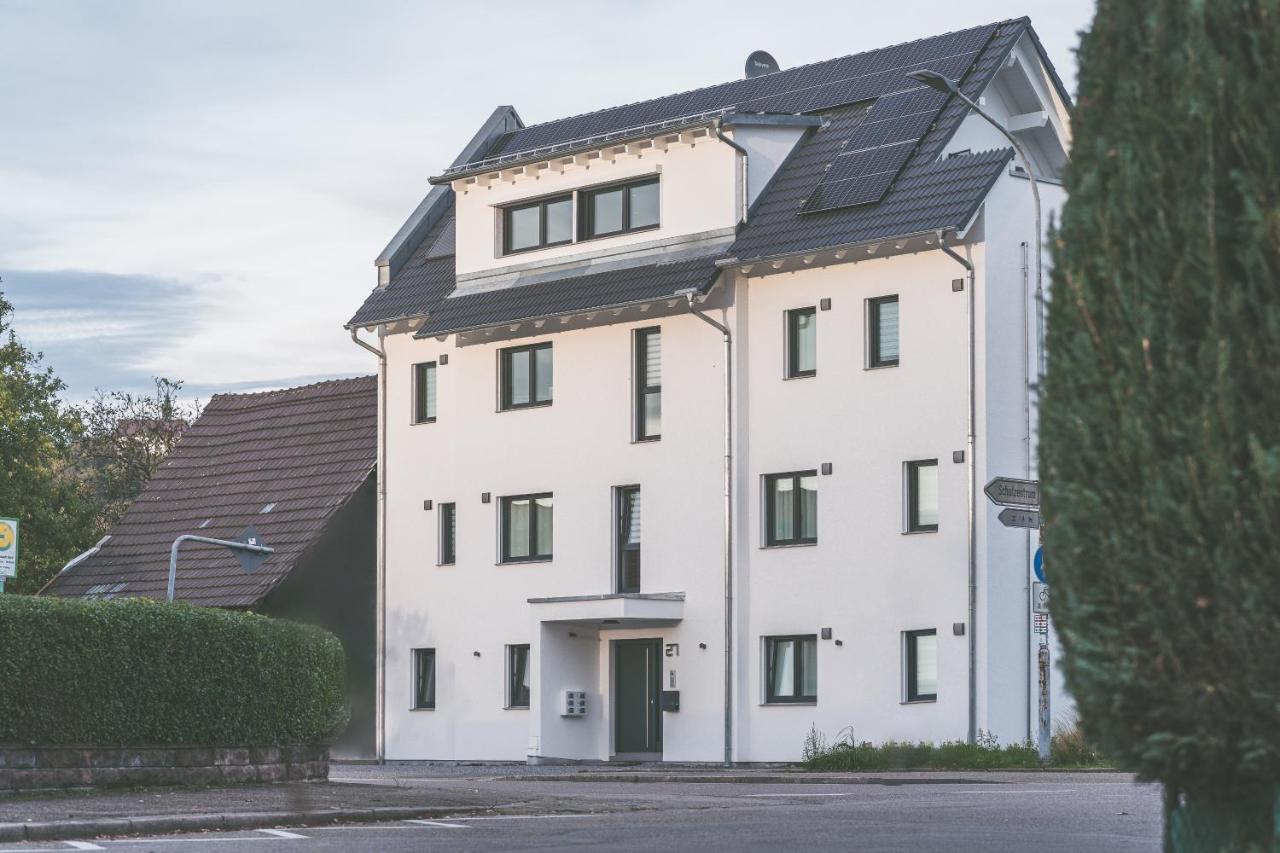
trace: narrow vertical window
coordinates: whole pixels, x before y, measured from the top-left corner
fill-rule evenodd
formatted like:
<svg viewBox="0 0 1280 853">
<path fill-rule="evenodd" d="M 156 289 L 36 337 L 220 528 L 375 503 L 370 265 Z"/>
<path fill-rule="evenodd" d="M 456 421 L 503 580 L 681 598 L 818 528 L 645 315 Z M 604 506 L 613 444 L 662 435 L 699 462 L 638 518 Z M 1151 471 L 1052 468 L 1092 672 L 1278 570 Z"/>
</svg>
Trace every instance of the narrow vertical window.
<svg viewBox="0 0 1280 853">
<path fill-rule="evenodd" d="M 507 645 L 507 708 L 521 709 L 530 707 L 530 683 L 529 660 L 530 646 L 526 644 Z"/>
<path fill-rule="evenodd" d="M 816 375 L 816 309 L 811 307 L 786 311 L 787 356 L 786 369 L 787 378 L 807 377 Z"/>
<path fill-rule="evenodd" d="M 439 561 L 441 565 L 453 565 L 456 560 L 456 503 L 442 503 L 439 508 L 439 532 L 440 552 Z"/>
<path fill-rule="evenodd" d="M 617 548 L 617 593 L 640 593 L 641 547 L 641 495 L 639 485 L 617 488 L 618 527 L 616 532 Z"/>
<path fill-rule="evenodd" d="M 930 532 L 938 530 L 939 516 L 938 471 L 937 459 L 907 462 L 908 509 L 908 532 Z"/>
<path fill-rule="evenodd" d="M 552 344 L 548 343 L 500 350 L 500 402 L 503 410 L 551 404 L 553 388 Z"/>
<path fill-rule="evenodd" d="M 661 382 L 661 332 L 659 328 L 639 329 L 635 334 L 635 353 L 634 384 L 636 399 L 634 404 L 636 421 L 635 434 L 637 441 L 655 440 L 661 437 L 662 425 Z"/>
<path fill-rule="evenodd" d="M 937 646 L 936 629 L 905 632 L 906 650 L 906 686 L 907 702 L 936 700 L 938 675 Z"/>
<path fill-rule="evenodd" d="M 815 702 L 817 698 L 817 659 L 815 634 L 802 636 L 776 637 L 765 637 L 766 675 L 766 702 L 773 703 Z"/>
<path fill-rule="evenodd" d="M 502 562 L 525 562 L 547 560 L 552 558 L 552 494 L 545 494 L 504 497 L 501 504 L 501 520 Z"/>
<path fill-rule="evenodd" d="M 412 653 L 413 677 L 413 709 L 434 709 L 436 705 L 435 649 L 414 649 Z"/>
<path fill-rule="evenodd" d="M 868 343 L 868 365 L 873 368 L 877 367 L 896 366 L 899 362 L 899 311 L 898 296 L 895 295 L 868 300 L 868 321 L 867 325 Z"/>
<path fill-rule="evenodd" d="M 414 364 L 414 378 L 413 387 L 414 413 L 413 424 L 430 423 L 436 421 L 437 401 L 436 362 L 431 362 Z"/>
<path fill-rule="evenodd" d="M 765 508 L 766 544 L 770 546 L 780 545 L 813 544 L 817 543 L 817 471 L 791 473 L 767 475 L 765 479 Z"/>
</svg>

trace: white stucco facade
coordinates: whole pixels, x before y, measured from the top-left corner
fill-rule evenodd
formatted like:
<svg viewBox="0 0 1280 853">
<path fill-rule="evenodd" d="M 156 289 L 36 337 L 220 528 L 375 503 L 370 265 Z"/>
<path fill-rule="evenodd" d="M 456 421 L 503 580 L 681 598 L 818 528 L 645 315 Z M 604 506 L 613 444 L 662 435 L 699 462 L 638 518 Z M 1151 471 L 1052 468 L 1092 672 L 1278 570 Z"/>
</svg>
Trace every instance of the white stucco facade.
<svg viewBox="0 0 1280 853">
<path fill-rule="evenodd" d="M 589 315 L 577 322 L 508 323 L 492 331 L 417 339 L 410 328 L 385 335 L 385 501 L 384 756 L 394 760 L 604 761 L 619 756 L 619 640 L 656 639 L 660 690 L 679 693 L 679 710 L 660 711 L 660 741 L 649 757 L 685 762 L 717 762 L 725 758 L 726 614 L 724 531 L 725 346 L 720 332 L 673 299 Z M 979 491 L 976 505 L 977 618 L 969 614 L 968 287 L 965 268 L 934 245 L 777 269 L 726 265 L 702 310 L 732 332 L 732 629 L 729 647 L 731 757 L 738 762 L 796 761 L 811 725 L 832 738 L 847 728 L 859 740 L 960 740 L 969 728 L 969 640 L 976 640 L 975 726 L 1013 743 L 1032 733 L 1035 681 L 1029 605 L 1032 533 L 1004 528 Z M 709 133 L 604 159 L 585 159 L 481 184 L 455 182 L 458 290 L 509 287 L 503 276 L 609 260 L 610 252 L 659 251 L 733 231 L 744 201 L 754 201 L 805 129 L 765 127 L 729 131 L 748 156 Z M 952 243 L 975 267 L 976 444 L 972 461 L 978 489 L 993 476 L 1035 477 L 1034 420 L 1027 389 L 1036 369 L 1033 233 L 1028 181 L 1010 170 L 1000 174 L 968 229 Z M 504 258 L 495 231 L 504 204 L 652 173 L 661 175 L 662 225 L 654 230 Z M 767 547 L 763 516 L 765 475 L 817 471 L 816 543 Z M 502 497 L 549 493 L 553 500 L 552 556 L 544 561 L 502 562 Z M 812 636 L 816 641 L 816 699 L 806 702 L 770 703 L 765 683 L 767 637 Z M 550 404 L 504 411 L 499 398 L 503 348 L 550 342 L 555 380 Z M 661 329 L 661 439 L 636 441 L 636 331 Z M 617 596 L 618 488 L 641 487 L 641 579 L 639 595 Z M 937 460 L 939 521 L 934 531 L 908 532 L 907 462 Z M 937 697 L 915 702 L 907 697 L 905 633 L 937 631 Z M 896 366 L 868 364 L 868 299 L 898 297 L 900 353 Z M 816 309 L 816 375 L 786 378 L 787 310 Z M 529 707 L 510 707 L 507 646 L 529 645 Z M 434 420 L 415 424 L 414 364 L 435 364 Z M 415 708 L 414 649 L 434 651 L 433 708 Z M 1002 139 L 968 120 L 945 151 L 1000 147 Z M 441 566 L 441 505 L 454 505 L 456 559 Z M 563 716 L 564 691 L 585 692 L 585 714 Z M 1063 201 L 1056 185 L 1043 183 L 1046 216 Z M 1005 105 L 1014 98 L 992 86 L 990 102 Z"/>
</svg>

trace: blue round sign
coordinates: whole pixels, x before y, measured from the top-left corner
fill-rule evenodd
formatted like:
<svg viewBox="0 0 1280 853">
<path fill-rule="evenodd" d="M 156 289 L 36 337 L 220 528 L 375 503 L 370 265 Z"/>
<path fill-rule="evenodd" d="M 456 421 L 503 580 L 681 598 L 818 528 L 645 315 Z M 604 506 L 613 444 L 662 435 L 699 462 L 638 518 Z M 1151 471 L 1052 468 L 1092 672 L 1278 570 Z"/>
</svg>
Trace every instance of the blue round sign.
<svg viewBox="0 0 1280 853">
<path fill-rule="evenodd" d="M 1047 583 L 1044 568 L 1044 560 L 1043 547 L 1039 546 L 1034 554 L 1033 563 L 1034 573 L 1037 579 L 1042 583 Z"/>
</svg>

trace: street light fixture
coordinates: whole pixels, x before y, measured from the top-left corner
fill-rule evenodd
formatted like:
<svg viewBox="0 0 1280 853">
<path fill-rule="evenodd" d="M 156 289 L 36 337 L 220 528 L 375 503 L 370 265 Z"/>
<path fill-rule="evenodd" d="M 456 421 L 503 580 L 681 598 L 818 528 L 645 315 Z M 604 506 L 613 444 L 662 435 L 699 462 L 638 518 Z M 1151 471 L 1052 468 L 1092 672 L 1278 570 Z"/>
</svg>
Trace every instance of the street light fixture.
<svg viewBox="0 0 1280 853">
<path fill-rule="evenodd" d="M 1033 171 L 1030 158 L 1022 144 L 1010 131 L 979 106 L 976 102 L 961 92 L 954 82 L 940 73 L 927 69 L 922 69 L 906 74 L 911 78 L 941 93 L 954 95 L 995 128 L 1009 141 L 1021 161 L 1028 178 L 1034 200 L 1035 232 L 1035 253 L 1036 279 L 1035 288 L 1037 312 L 1037 383 L 1043 382 L 1045 368 L 1044 345 L 1044 300 L 1042 282 L 1042 241 L 1041 206 L 1036 177 Z"/>
</svg>

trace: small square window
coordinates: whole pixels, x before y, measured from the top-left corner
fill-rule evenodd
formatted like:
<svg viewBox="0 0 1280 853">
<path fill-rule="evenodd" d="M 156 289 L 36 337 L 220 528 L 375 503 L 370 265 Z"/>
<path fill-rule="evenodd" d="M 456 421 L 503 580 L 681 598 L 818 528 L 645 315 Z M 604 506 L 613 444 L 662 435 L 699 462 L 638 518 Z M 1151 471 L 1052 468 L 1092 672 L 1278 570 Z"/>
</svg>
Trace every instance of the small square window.
<svg viewBox="0 0 1280 853">
<path fill-rule="evenodd" d="M 552 354 L 552 343 L 546 343 L 505 349 L 500 351 L 500 401 L 502 410 L 548 405 L 552 402 L 553 377 Z"/>
<path fill-rule="evenodd" d="M 926 701 L 934 701 L 937 697 L 938 667 L 936 629 L 909 631 L 905 633 L 906 697 L 907 702 Z"/>
<path fill-rule="evenodd" d="M 501 503 L 501 524 L 502 562 L 508 563 L 550 560 L 552 556 L 552 522 L 553 500 L 551 492 L 542 494 L 504 497 Z"/>
<path fill-rule="evenodd" d="M 765 510 L 766 542 L 768 546 L 807 544 L 815 544 L 817 540 L 817 470 L 810 471 L 767 475 L 765 479 Z"/>
<path fill-rule="evenodd" d="M 514 709 L 519 708 L 524 709 L 530 707 L 530 677 L 529 664 L 530 646 L 526 644 L 507 645 L 507 707 Z"/>
<path fill-rule="evenodd" d="M 412 653 L 413 675 L 413 709 L 434 709 L 436 705 L 436 684 L 435 649 L 414 649 Z"/>
<path fill-rule="evenodd" d="M 786 312 L 786 327 L 787 349 L 786 372 L 787 378 L 811 377 L 816 375 L 816 310 L 812 307 L 791 310 Z"/>
<path fill-rule="evenodd" d="M 435 361 L 414 364 L 413 398 L 414 402 L 414 409 L 413 424 L 433 423 L 436 419 L 437 405 L 437 369 Z"/>
<path fill-rule="evenodd" d="M 908 509 L 907 532 L 933 532 L 938 530 L 939 518 L 938 466 L 937 459 L 908 462 L 906 466 L 907 470 L 907 505 Z"/>
<path fill-rule="evenodd" d="M 766 703 L 782 703 L 815 702 L 817 698 L 817 654 L 816 635 L 765 637 L 766 673 Z"/>
<path fill-rule="evenodd" d="M 453 565 L 456 560 L 456 504 L 451 502 L 439 504 L 439 539 L 440 545 L 439 564 L 444 565 Z"/>
<path fill-rule="evenodd" d="M 868 299 L 868 321 L 867 325 L 868 345 L 868 366 L 872 368 L 899 365 L 899 312 L 898 295 Z"/>
</svg>

